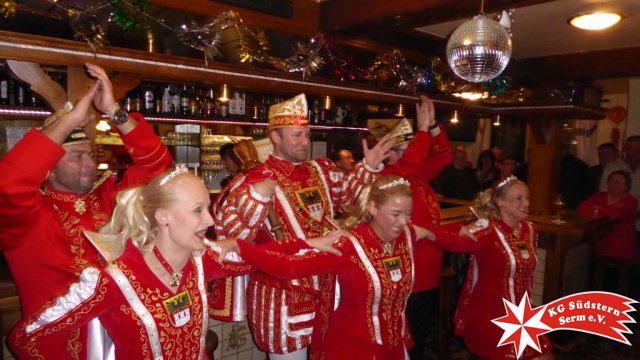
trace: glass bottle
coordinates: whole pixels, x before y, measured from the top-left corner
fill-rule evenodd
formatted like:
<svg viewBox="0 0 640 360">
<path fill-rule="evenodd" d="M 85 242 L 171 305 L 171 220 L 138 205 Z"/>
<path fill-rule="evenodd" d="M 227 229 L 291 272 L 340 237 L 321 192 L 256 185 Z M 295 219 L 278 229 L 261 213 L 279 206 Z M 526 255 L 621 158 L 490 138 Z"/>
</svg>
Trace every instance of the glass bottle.
<svg viewBox="0 0 640 360">
<path fill-rule="evenodd" d="M 200 99 L 195 89 L 195 85 L 190 87 L 189 109 L 189 115 L 193 117 L 198 117 L 200 112 Z"/>
<path fill-rule="evenodd" d="M 172 114 L 177 115 L 181 114 L 181 99 L 180 92 L 178 89 L 177 85 L 171 85 L 170 94 L 171 94 L 172 104 Z"/>
<path fill-rule="evenodd" d="M 9 79 L 5 72 L 3 71 L 1 72 L 0 73 L 0 105 L 8 105 L 9 103 Z"/>
<path fill-rule="evenodd" d="M 189 108 L 190 100 L 190 96 L 187 85 L 183 85 L 182 91 L 180 95 L 180 114 L 184 116 L 188 116 L 190 112 Z"/>
<path fill-rule="evenodd" d="M 22 106 L 26 105 L 26 90 L 24 84 L 18 81 L 17 83 L 16 81 L 15 93 L 16 93 L 15 97 L 16 105 L 18 106 Z"/>
<path fill-rule="evenodd" d="M 208 91 L 204 101 L 205 101 L 204 112 L 204 116 L 208 118 L 212 118 L 216 116 L 216 109 L 215 92 L 213 88 L 210 88 Z"/>
<path fill-rule="evenodd" d="M 162 113 L 164 114 L 168 114 L 172 113 L 173 109 L 173 105 L 172 96 L 170 92 L 170 86 L 166 86 L 164 89 L 164 92 L 162 96 Z"/>
<path fill-rule="evenodd" d="M 154 90 L 151 84 L 148 83 L 143 86 L 144 93 L 143 95 L 144 99 L 143 108 L 143 112 L 146 114 L 153 114 L 155 110 L 155 95 L 153 90 Z"/>
</svg>

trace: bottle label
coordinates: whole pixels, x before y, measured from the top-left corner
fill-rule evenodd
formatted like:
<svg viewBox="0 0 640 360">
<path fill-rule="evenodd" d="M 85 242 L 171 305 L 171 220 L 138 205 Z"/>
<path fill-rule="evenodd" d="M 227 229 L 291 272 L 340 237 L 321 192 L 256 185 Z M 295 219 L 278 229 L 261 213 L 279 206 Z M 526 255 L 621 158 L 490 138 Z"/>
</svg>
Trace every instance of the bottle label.
<svg viewBox="0 0 640 360">
<path fill-rule="evenodd" d="M 8 99 L 8 81 L 6 80 L 2 80 L 0 83 L 0 98 L 4 99 Z"/>
<path fill-rule="evenodd" d="M 152 91 L 151 90 L 147 90 L 144 95 L 145 101 L 145 109 L 148 110 L 152 110 L 154 107 L 154 95 Z"/>
</svg>

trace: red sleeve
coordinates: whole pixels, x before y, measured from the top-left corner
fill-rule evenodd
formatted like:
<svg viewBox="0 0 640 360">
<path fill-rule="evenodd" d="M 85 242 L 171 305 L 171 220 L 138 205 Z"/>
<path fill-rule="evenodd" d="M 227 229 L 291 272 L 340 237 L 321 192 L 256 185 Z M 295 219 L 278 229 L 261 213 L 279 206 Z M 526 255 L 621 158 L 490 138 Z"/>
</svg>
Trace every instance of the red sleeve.
<svg viewBox="0 0 640 360">
<path fill-rule="evenodd" d="M 429 182 L 436 179 L 445 166 L 451 163 L 453 158 L 453 153 L 451 145 L 447 136 L 443 128 L 440 126 L 440 132 L 437 136 L 433 137 L 432 143 L 427 156 L 423 158 L 422 163 L 416 168 L 420 169 L 419 175 L 427 182 Z"/>
<path fill-rule="evenodd" d="M 434 242 L 436 246 L 444 250 L 452 252 L 475 252 L 483 249 L 487 247 L 491 244 L 491 239 L 487 229 L 475 233 L 476 239 L 454 233 L 442 228 L 433 228 L 435 229 L 430 229 L 436 237 Z"/>
<path fill-rule="evenodd" d="M 137 113 L 131 113 L 130 116 L 139 122 L 134 129 L 125 135 L 121 135 L 126 151 L 131 157 L 133 161 L 133 165 L 128 168 L 123 177 L 116 190 L 119 191 L 128 188 L 148 183 L 154 177 L 164 172 L 171 164 L 173 160 L 167 148 L 143 117 Z"/>
<path fill-rule="evenodd" d="M 389 165 L 385 168 L 384 173 L 397 175 L 409 179 L 420 175 L 419 172 L 424 159 L 431 146 L 433 138 L 428 132 L 422 131 L 418 131 L 414 139 L 410 143 L 400 159 L 396 164 Z"/>
<path fill-rule="evenodd" d="M 577 210 L 582 214 L 585 215 L 590 215 L 593 213 L 593 209 L 592 211 L 594 205 L 598 205 L 601 201 L 601 197 L 600 193 L 596 193 L 591 196 L 585 200 L 581 203 L 579 205 Z"/>
<path fill-rule="evenodd" d="M 46 303 L 38 313 L 33 314 L 22 320 L 13 328 L 8 340 L 8 344 L 19 359 L 39 358 L 36 354 L 44 355 L 52 352 L 48 346 L 51 342 L 47 340 L 47 336 L 81 327 L 93 319 L 98 317 L 112 306 L 115 301 L 110 294 L 116 293 L 109 288 L 111 283 L 110 278 L 96 268 L 86 268 L 80 275 L 78 281 L 70 286 L 66 294 Z M 54 348 L 59 349 L 59 344 Z"/>
<path fill-rule="evenodd" d="M 303 250 L 295 255 L 289 255 L 279 252 L 268 250 L 243 241 L 238 242 L 241 252 L 241 257 L 257 269 L 279 278 L 286 279 L 291 279 L 325 273 L 333 273 L 348 263 L 347 256 L 343 253 L 342 257 L 323 252 L 319 252 L 311 249 Z M 343 247 L 337 243 L 335 247 Z"/>
<path fill-rule="evenodd" d="M 39 131 L 32 129 L 0 162 L 0 250 L 5 251 L 19 247 L 26 233 L 31 230 L 34 221 L 40 218 L 37 213 L 41 210 L 42 196 L 39 190 L 46 179 L 48 173 L 57 163 L 65 153 L 64 149 Z"/>
</svg>

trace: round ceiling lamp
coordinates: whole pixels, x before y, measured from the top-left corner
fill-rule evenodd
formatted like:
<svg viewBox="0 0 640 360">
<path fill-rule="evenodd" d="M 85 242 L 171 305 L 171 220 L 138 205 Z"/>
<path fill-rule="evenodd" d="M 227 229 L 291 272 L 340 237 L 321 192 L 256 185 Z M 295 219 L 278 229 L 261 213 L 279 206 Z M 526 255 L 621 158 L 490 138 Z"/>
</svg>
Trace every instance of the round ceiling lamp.
<svg viewBox="0 0 640 360">
<path fill-rule="evenodd" d="M 512 42 L 507 29 L 497 22 L 486 17 L 482 13 L 462 24 L 453 31 L 447 43 L 446 50 L 448 64 L 456 75 L 465 80 L 476 83 L 488 81 L 498 76 L 506 67 L 509 63 L 512 51 Z"/>
<path fill-rule="evenodd" d="M 602 12 L 593 12 L 595 13 L 584 14 L 578 15 L 570 19 L 569 18 L 569 23 L 574 26 L 581 29 L 588 30 L 602 30 L 610 27 L 616 24 L 622 19 L 622 15 L 616 13 Z"/>
</svg>

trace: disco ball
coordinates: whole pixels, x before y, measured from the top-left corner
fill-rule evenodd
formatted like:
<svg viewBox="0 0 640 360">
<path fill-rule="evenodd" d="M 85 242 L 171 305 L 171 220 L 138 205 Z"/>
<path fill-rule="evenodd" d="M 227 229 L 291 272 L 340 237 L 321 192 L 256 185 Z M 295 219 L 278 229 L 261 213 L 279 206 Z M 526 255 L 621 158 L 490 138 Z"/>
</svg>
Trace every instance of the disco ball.
<svg viewBox="0 0 640 360">
<path fill-rule="evenodd" d="M 483 82 L 495 78 L 504 70 L 509 62 L 512 51 L 512 43 L 508 31 L 496 21 L 487 18 L 481 14 L 462 24 L 452 33 L 447 43 L 446 51 L 448 64 L 456 75 L 465 80 L 476 83 Z"/>
</svg>

